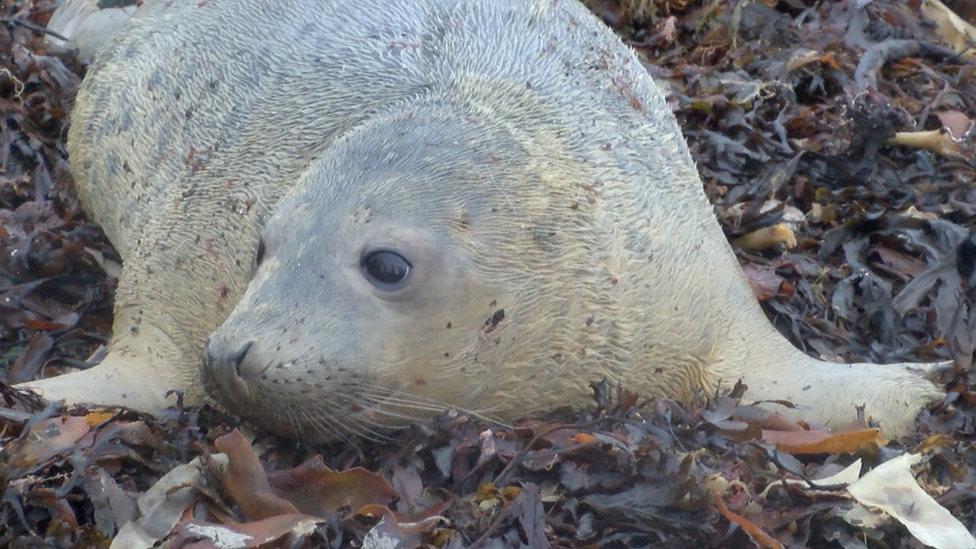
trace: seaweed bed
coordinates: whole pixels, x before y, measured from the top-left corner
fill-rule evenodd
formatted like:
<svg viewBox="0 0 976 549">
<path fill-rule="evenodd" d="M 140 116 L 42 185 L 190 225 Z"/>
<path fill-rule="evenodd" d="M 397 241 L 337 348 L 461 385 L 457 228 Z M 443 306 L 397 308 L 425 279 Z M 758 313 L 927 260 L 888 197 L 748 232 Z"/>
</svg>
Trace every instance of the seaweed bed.
<svg viewBox="0 0 976 549">
<path fill-rule="evenodd" d="M 819 2 L 803 1 L 589 1 L 590 6 L 647 61 L 647 69 L 665 89 L 691 148 L 709 196 L 759 300 L 775 325 L 806 352 L 827 358 L 876 362 L 953 360 L 942 379 L 948 396 L 921 416 L 914 434 L 889 442 L 864 420 L 831 434 L 777 420 L 731 394 L 701 405 L 643 401 L 625 388 L 595 384 L 593 410 L 535 419 L 507 429 L 452 414 L 378 440 L 346 441 L 314 448 L 265 435 L 245 440 L 246 425 L 211 408 L 172 409 L 155 416 L 114 409 L 48 407 L 2 383 L 0 417 L 0 547 L 106 547 L 117 534 L 121 546 L 216 547 L 750 547 L 923 547 L 901 522 L 865 509 L 843 486 L 814 481 L 858 462 L 871 469 L 907 453 L 922 456 L 909 475 L 971 533 L 976 527 L 976 397 L 973 370 L 976 345 L 976 54 L 964 23 L 948 18 L 928 1 Z M 73 96 L 85 70 L 70 51 L 46 42 L 41 31 L 55 2 L 15 0 L 0 7 L 0 366 L 9 384 L 85 365 L 109 339 L 116 255 L 97 227 L 85 219 L 71 188 L 64 138 Z M 976 10 L 958 1 L 949 6 L 972 24 Z M 951 526 L 930 522 L 929 531 L 949 532 Z"/>
</svg>

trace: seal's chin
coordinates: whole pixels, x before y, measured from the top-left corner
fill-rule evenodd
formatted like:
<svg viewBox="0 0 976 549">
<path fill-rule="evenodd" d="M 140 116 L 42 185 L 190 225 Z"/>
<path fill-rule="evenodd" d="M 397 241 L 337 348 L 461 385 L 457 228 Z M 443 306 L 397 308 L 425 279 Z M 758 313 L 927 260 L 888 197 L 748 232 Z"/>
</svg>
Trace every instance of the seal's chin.
<svg viewBox="0 0 976 549">
<path fill-rule="evenodd" d="M 260 380 L 248 380 L 234 374 L 209 366 L 205 363 L 202 369 L 204 387 L 208 394 L 216 400 L 217 404 L 231 414 L 242 417 L 260 428 L 276 434 L 312 442 L 317 442 L 353 436 L 374 436 L 382 430 L 369 412 L 351 400 L 341 403 L 324 401 L 320 398 L 310 398 L 306 395 L 283 394 L 265 386 Z"/>
</svg>

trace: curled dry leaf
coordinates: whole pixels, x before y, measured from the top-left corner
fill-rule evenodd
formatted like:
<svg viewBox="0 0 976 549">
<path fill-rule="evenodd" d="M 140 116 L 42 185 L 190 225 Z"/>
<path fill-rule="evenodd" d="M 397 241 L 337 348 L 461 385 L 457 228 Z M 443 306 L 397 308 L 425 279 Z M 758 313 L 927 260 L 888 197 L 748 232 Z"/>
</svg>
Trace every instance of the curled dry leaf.
<svg viewBox="0 0 976 549">
<path fill-rule="evenodd" d="M 282 515 L 300 514 L 298 509 L 288 501 L 280 497 L 272 488 L 258 457 L 239 431 L 236 429 L 218 438 L 214 442 L 217 449 L 227 455 L 228 463 L 221 475 L 222 486 L 247 517 L 258 520 Z"/>
<path fill-rule="evenodd" d="M 10 448 L 10 458 L 9 465 L 18 468 L 28 467 L 43 461 L 72 448 L 90 434 L 91 428 L 84 417 L 68 416 L 60 416 L 40 421 L 31 428 L 28 434 Z M 91 443 L 91 436 L 87 441 Z"/>
<path fill-rule="evenodd" d="M 793 288 L 786 279 L 777 274 L 774 266 L 767 265 L 763 265 L 756 263 L 747 263 L 743 265 L 743 271 L 751 288 L 753 293 L 760 302 L 765 301 L 777 297 L 788 296 L 793 292 Z"/>
<path fill-rule="evenodd" d="M 269 481 L 275 493 L 293 504 L 305 514 L 327 517 L 341 508 L 348 508 L 354 512 L 368 505 L 388 506 L 397 494 L 391 485 L 380 475 L 360 467 L 356 467 L 340 472 L 336 472 L 327 467 L 319 455 L 315 455 L 293 469 L 275 472 L 269 475 Z"/>
</svg>

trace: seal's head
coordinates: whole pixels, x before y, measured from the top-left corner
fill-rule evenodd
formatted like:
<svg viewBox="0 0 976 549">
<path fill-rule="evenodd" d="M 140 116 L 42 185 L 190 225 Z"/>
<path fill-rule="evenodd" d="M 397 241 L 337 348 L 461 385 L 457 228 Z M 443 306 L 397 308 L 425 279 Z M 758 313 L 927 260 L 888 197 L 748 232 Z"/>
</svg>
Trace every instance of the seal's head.
<svg viewBox="0 0 976 549">
<path fill-rule="evenodd" d="M 287 199 L 264 229 L 254 275 L 245 295 L 224 324 L 211 335 L 204 353 L 203 378 L 210 394 L 231 411 L 281 433 L 314 438 L 327 438 L 402 424 L 439 413 L 452 406 L 500 419 L 589 398 L 588 379 L 560 374 L 584 357 L 599 362 L 598 353 L 578 333 L 595 309 L 607 313 L 606 298 L 592 288 L 600 239 L 612 232 L 596 230 L 591 188 L 578 177 L 585 163 L 572 156 L 561 142 L 571 133 L 524 89 L 513 85 L 506 99 L 499 86 L 475 86 L 492 94 L 482 102 L 476 92 L 451 93 L 452 100 L 432 98 L 397 114 L 381 115 L 349 133 L 309 168 L 297 192 Z"/>
</svg>

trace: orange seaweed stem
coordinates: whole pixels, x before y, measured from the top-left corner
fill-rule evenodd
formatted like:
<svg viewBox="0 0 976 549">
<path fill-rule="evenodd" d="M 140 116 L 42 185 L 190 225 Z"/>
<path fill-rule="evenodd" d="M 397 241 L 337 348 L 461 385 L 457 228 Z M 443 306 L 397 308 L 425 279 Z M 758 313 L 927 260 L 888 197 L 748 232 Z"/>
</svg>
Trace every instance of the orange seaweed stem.
<svg viewBox="0 0 976 549">
<path fill-rule="evenodd" d="M 728 520 L 735 523 L 752 538 L 752 540 L 762 547 L 769 549 L 784 549 L 782 544 L 764 532 L 758 527 L 743 516 L 731 512 L 725 505 L 719 494 L 715 493 L 714 495 L 719 512 Z"/>
</svg>

